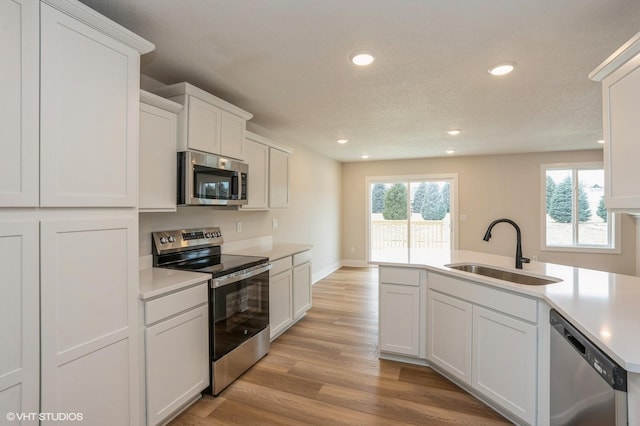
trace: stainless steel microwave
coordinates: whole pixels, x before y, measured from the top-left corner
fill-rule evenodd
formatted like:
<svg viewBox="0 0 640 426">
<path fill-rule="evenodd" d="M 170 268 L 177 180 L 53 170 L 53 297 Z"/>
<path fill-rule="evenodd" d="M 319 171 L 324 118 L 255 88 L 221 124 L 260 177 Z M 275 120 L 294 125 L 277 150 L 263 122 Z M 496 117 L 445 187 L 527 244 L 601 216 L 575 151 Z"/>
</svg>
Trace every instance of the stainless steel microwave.
<svg viewBox="0 0 640 426">
<path fill-rule="evenodd" d="M 242 205 L 247 203 L 247 187 L 248 165 L 242 162 L 219 156 L 189 151 L 178 152 L 177 161 L 178 176 L 177 195 L 177 205 L 192 205 L 205 206 L 210 205 L 227 206 Z"/>
</svg>

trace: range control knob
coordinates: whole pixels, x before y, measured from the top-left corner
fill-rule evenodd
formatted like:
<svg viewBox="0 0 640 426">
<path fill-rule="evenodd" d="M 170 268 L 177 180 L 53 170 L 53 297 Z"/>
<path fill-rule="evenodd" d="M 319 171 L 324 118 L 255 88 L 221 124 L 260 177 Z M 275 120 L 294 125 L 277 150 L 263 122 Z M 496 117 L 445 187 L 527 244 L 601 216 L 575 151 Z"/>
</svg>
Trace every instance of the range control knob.
<svg viewBox="0 0 640 426">
<path fill-rule="evenodd" d="M 168 242 L 168 241 L 167 237 L 161 237 L 160 239 L 160 243 L 163 244 L 169 243 Z"/>
<path fill-rule="evenodd" d="M 211 232 L 206 232 L 204 236 L 206 237 L 204 238 L 212 238 L 213 236 Z"/>
<path fill-rule="evenodd" d="M 168 242 L 172 243 L 176 241 L 175 237 L 171 236 L 168 237 Z"/>
</svg>

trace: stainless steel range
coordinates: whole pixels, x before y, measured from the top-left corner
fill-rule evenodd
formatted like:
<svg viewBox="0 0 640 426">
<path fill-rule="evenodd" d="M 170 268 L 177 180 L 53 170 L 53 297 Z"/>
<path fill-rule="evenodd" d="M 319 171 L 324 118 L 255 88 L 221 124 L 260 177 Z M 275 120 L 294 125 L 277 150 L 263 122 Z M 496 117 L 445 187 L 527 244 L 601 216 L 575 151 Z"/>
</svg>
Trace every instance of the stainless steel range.
<svg viewBox="0 0 640 426">
<path fill-rule="evenodd" d="M 199 272 L 211 274 L 209 297 L 209 341 L 211 360 L 211 393 L 217 395 L 233 381 L 269 352 L 270 344 L 269 311 L 269 271 L 271 267 L 268 258 L 221 254 L 222 235 L 218 227 L 209 228 L 153 232 L 153 266 Z"/>
</svg>

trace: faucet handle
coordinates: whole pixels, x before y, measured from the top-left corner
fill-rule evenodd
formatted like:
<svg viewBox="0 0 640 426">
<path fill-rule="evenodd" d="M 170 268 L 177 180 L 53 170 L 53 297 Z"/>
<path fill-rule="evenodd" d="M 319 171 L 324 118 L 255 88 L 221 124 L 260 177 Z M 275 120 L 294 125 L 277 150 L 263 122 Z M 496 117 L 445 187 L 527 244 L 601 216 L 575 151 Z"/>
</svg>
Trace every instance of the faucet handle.
<svg viewBox="0 0 640 426">
<path fill-rule="evenodd" d="M 522 257 L 521 259 L 522 263 L 530 263 L 531 261 L 531 259 L 530 258 Z"/>
</svg>

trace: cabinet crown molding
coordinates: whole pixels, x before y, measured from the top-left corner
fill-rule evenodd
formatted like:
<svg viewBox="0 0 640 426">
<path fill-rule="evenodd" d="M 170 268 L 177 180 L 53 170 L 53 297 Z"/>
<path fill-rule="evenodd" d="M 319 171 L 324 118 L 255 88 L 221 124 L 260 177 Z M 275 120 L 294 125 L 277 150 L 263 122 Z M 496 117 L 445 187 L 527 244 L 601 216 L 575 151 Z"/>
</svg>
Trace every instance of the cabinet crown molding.
<svg viewBox="0 0 640 426">
<path fill-rule="evenodd" d="M 201 100 L 217 107 L 223 110 L 240 117 L 245 120 L 250 120 L 254 115 L 230 103 L 187 82 L 181 82 L 161 87 L 153 90 L 154 93 L 160 96 L 169 98 L 184 95 L 193 96 Z"/>
<path fill-rule="evenodd" d="M 636 55 L 640 53 L 640 31 L 612 54 L 587 76 L 594 81 L 601 81 L 618 68 Z"/>
<path fill-rule="evenodd" d="M 140 102 L 149 105 L 177 114 L 179 114 L 182 110 L 184 106 L 168 99 L 159 96 L 144 90 L 140 90 Z"/>
<path fill-rule="evenodd" d="M 42 0 L 42 2 L 51 6 L 85 24 L 119 41 L 136 50 L 142 55 L 155 50 L 155 45 L 92 9 L 76 0 Z"/>
<path fill-rule="evenodd" d="M 290 154 L 294 153 L 294 149 L 286 146 L 280 145 L 267 138 L 254 133 L 250 131 L 246 131 L 245 134 L 246 139 L 248 139 L 261 144 L 271 147 Z"/>
</svg>

